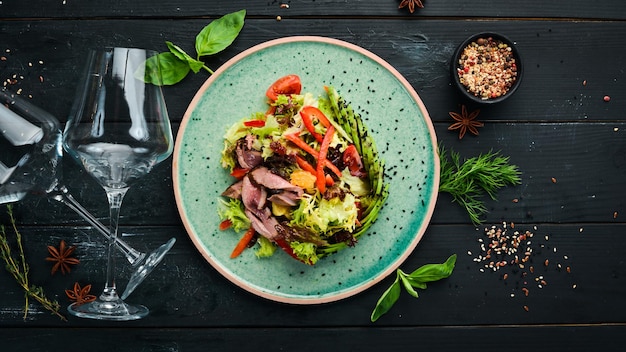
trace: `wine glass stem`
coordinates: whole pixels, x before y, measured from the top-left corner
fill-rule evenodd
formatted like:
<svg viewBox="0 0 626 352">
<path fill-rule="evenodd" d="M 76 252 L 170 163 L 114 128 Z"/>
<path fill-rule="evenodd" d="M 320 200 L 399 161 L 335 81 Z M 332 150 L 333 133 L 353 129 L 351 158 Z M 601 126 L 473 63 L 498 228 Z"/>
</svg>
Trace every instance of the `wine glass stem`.
<svg viewBox="0 0 626 352">
<path fill-rule="evenodd" d="M 105 288 L 100 298 L 104 300 L 110 300 L 117 299 L 115 278 L 116 268 L 115 258 L 113 254 L 113 250 L 116 242 L 121 204 L 124 197 L 128 189 L 129 188 L 117 189 L 105 188 L 109 203 L 110 213 L 110 237 L 108 242 L 107 259 L 107 271 Z"/>
<path fill-rule="evenodd" d="M 86 220 L 100 232 L 107 240 L 111 239 L 109 229 L 96 218 L 87 210 L 70 194 L 68 189 L 64 186 L 60 186 L 52 195 L 53 199 L 62 203 L 69 207 Z M 141 261 L 145 257 L 145 253 L 139 252 L 120 239 L 116 236 L 114 241 L 117 247 L 125 256 L 131 265 L 134 265 Z"/>
</svg>

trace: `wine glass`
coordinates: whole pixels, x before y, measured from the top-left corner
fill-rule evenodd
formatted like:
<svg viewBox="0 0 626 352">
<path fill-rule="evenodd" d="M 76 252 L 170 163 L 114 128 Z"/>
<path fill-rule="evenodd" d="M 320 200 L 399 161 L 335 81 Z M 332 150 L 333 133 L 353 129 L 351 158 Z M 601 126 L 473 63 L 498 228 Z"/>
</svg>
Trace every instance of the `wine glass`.
<svg viewBox="0 0 626 352">
<path fill-rule="evenodd" d="M 107 257 L 107 272 L 104 290 L 94 302 L 80 305 L 73 304 L 67 309 L 74 315 L 95 319 L 128 320 L 141 318 L 149 312 L 143 305 L 129 305 L 117 293 L 115 278 L 115 262 L 111 249 L 117 236 L 120 210 L 123 199 L 132 184 L 151 171 L 153 167 L 171 155 L 173 148 L 173 137 L 164 98 L 159 86 L 149 83 L 159 73 L 158 54 L 150 50 L 117 47 L 92 50 L 89 55 L 82 83 L 78 90 L 74 106 L 67 122 L 63 136 L 63 148 L 105 189 L 110 209 L 110 239 Z"/>
<path fill-rule="evenodd" d="M 51 114 L 4 88 L 0 92 L 0 163 L 0 204 L 20 201 L 29 194 L 45 195 L 68 206 L 95 227 L 105 238 L 110 239 L 109 229 L 81 205 L 70 193 L 62 181 L 62 168 L 60 167 L 62 156 L 60 123 Z M 122 296 L 124 300 L 147 276 L 160 262 L 176 241 L 174 237 L 149 254 L 135 249 L 117 236 L 114 243 L 134 269 Z"/>
</svg>

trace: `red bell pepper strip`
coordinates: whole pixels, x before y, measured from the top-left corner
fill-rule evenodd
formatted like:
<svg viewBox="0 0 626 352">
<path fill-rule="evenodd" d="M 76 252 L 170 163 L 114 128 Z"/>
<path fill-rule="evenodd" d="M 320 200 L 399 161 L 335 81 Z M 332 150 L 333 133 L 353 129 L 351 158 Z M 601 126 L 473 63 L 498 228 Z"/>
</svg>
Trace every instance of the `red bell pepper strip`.
<svg viewBox="0 0 626 352">
<path fill-rule="evenodd" d="M 299 261 L 309 265 L 313 264 L 309 261 L 307 261 L 303 260 L 296 255 L 290 245 L 285 240 L 281 238 L 282 239 L 276 239 L 274 240 L 277 245 L 284 251 L 293 258 Z"/>
<path fill-rule="evenodd" d="M 228 219 L 226 219 L 221 222 L 220 221 L 219 228 L 221 230 L 225 230 L 231 227 L 232 225 L 232 221 Z"/>
<path fill-rule="evenodd" d="M 247 120 L 249 121 L 244 121 L 244 126 L 249 127 L 264 127 L 266 122 L 263 120 Z"/>
<path fill-rule="evenodd" d="M 233 171 L 229 174 L 232 176 L 238 179 L 240 179 L 250 170 L 246 168 L 237 167 L 233 169 Z"/>
<path fill-rule="evenodd" d="M 253 227 L 250 227 L 244 234 L 235 247 L 230 256 L 230 258 L 234 258 L 240 255 L 254 237 L 256 232 L 255 231 Z"/>
<path fill-rule="evenodd" d="M 283 136 L 306 152 L 312 155 L 315 159 L 319 159 L 319 152 L 307 144 L 299 138 L 299 133 L 297 132 L 293 134 L 287 134 Z M 324 166 L 328 168 L 339 177 L 342 177 L 341 171 L 331 162 L 327 159 L 325 159 Z"/>
<path fill-rule="evenodd" d="M 325 161 L 327 161 L 326 157 L 327 155 L 330 144 L 334 135 L 334 126 L 329 126 L 321 144 L 320 149 L 318 156 L 317 168 L 316 173 L 317 178 L 316 183 L 317 187 L 322 194 L 325 192 L 326 186 L 326 177 L 324 171 Z"/>
<path fill-rule="evenodd" d="M 304 106 L 300 111 L 300 115 L 306 128 L 311 134 L 318 142 L 322 143 L 323 136 L 315 131 L 314 119 L 317 119 L 321 124 L 327 128 L 331 125 L 329 120 L 327 118 L 318 108 L 311 106 Z"/>
<path fill-rule="evenodd" d="M 295 157 L 296 161 L 300 168 L 304 170 L 309 172 L 314 175 L 316 174 L 316 169 L 303 158 L 297 155 L 295 155 Z"/>
<path fill-rule="evenodd" d="M 305 106 L 300 110 L 300 114 L 303 118 L 304 119 L 305 117 L 312 121 L 316 118 L 323 126 L 327 128 L 331 126 L 331 124 L 329 120 L 321 110 L 313 106 Z"/>
</svg>

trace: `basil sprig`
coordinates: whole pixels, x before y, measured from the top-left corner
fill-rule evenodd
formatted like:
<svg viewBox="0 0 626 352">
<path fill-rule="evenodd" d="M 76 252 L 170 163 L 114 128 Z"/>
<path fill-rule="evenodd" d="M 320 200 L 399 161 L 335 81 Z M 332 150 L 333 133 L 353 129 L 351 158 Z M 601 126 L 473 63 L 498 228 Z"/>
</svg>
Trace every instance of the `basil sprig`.
<svg viewBox="0 0 626 352">
<path fill-rule="evenodd" d="M 236 39 L 244 25 L 246 9 L 231 13 L 213 21 L 203 28 L 196 37 L 195 43 L 196 57 L 187 54 L 183 49 L 169 41 L 165 41 L 169 51 L 161 53 L 156 56 L 149 58 L 146 63 L 146 68 L 145 81 L 157 85 L 172 85 L 179 82 L 188 75 L 190 71 L 197 73 L 203 69 L 213 75 L 213 70 L 207 67 L 200 59 L 205 56 L 213 55 L 222 51 L 230 45 Z"/>
<path fill-rule="evenodd" d="M 402 287 L 413 297 L 418 298 L 418 292 L 414 289 L 427 289 L 426 283 L 436 281 L 447 278 L 452 274 L 456 261 L 456 254 L 452 254 L 444 263 L 438 264 L 427 264 L 422 266 L 411 273 L 407 274 L 400 269 L 397 269 L 395 281 L 383 294 L 378 301 L 371 315 L 371 321 L 374 322 L 391 309 L 391 308 L 399 298 L 401 293 Z"/>
</svg>

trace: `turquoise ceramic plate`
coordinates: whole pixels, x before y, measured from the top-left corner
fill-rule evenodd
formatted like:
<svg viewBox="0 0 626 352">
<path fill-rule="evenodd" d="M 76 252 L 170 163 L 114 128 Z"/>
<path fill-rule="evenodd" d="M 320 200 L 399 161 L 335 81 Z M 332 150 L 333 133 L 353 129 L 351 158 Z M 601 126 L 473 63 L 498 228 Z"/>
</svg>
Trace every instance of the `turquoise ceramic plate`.
<svg viewBox="0 0 626 352">
<path fill-rule="evenodd" d="M 290 37 L 263 43 L 241 53 L 226 63 L 209 78 L 193 99 L 182 121 L 175 145 L 173 168 L 174 189 L 178 208 L 185 227 L 197 249 L 214 268 L 235 284 L 257 295 L 276 301 L 297 304 L 313 304 L 333 301 L 348 297 L 369 288 L 395 270 L 413 250 L 422 237 L 431 217 L 435 205 L 439 180 L 439 166 L 434 129 L 424 105 L 410 84 L 392 67 L 382 59 L 360 47 L 342 41 L 321 37 Z M 256 111 L 266 111 L 265 90 L 278 78 L 287 74 L 298 74 L 303 82 L 303 91 L 323 95 L 323 85 L 333 85 L 362 117 L 375 139 L 380 153 L 386 164 L 386 180 L 390 185 L 390 195 L 376 222 L 355 246 L 323 259 L 314 266 L 304 265 L 278 250 L 272 258 L 258 259 L 250 249 L 234 260 L 229 255 L 240 237 L 232 231 L 219 231 L 217 210 L 219 195 L 234 181 L 220 165 L 220 153 L 223 146 L 223 135 L 230 125 Z"/>
</svg>

